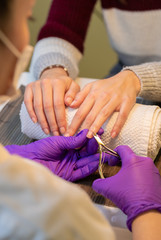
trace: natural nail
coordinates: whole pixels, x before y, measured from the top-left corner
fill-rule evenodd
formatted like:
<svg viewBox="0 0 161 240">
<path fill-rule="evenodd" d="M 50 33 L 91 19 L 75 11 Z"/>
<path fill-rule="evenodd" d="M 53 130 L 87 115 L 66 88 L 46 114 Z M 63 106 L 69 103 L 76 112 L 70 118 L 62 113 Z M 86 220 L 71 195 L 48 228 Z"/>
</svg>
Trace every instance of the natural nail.
<svg viewBox="0 0 161 240">
<path fill-rule="evenodd" d="M 93 132 L 92 131 L 88 131 L 87 138 L 92 138 L 93 136 Z"/>
<path fill-rule="evenodd" d="M 49 134 L 49 130 L 50 129 L 47 128 L 43 129 L 43 130 L 47 136 Z"/>
<path fill-rule="evenodd" d="M 59 136 L 59 132 L 57 131 L 53 131 L 53 135 L 55 136 Z"/>
<path fill-rule="evenodd" d="M 60 127 L 60 129 L 59 129 L 61 134 L 63 135 L 65 132 L 66 131 L 64 127 Z"/>
<path fill-rule="evenodd" d="M 73 99 L 70 97 L 69 96 L 66 100 L 66 102 L 69 106 L 71 104 Z"/>
<path fill-rule="evenodd" d="M 35 117 L 32 117 L 32 121 L 35 123 L 37 123 L 37 121 Z"/>
<path fill-rule="evenodd" d="M 116 132 L 112 132 L 111 135 L 112 138 L 115 138 L 116 136 Z"/>
</svg>

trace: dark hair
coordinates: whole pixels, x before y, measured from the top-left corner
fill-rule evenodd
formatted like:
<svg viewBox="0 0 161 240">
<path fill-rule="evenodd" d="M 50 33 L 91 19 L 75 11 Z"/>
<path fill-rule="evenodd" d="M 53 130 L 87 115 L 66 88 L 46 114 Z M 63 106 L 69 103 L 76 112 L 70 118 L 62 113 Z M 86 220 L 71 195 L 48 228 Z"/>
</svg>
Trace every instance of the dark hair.
<svg viewBox="0 0 161 240">
<path fill-rule="evenodd" d="M 1 20 L 5 20 L 6 16 L 7 18 L 10 11 L 10 7 L 11 3 L 13 0 L 0 0 L 0 18 Z"/>
</svg>

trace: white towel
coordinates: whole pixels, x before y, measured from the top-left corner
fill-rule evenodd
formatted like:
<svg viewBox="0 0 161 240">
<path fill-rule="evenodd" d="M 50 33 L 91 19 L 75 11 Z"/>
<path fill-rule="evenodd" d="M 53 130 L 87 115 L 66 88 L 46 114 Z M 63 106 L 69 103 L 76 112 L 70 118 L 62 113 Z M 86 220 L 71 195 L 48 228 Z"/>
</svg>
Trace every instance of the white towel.
<svg viewBox="0 0 161 240">
<path fill-rule="evenodd" d="M 107 146 L 113 149 L 119 145 L 127 145 L 131 147 L 134 152 L 138 155 L 151 157 L 154 161 L 158 153 L 161 146 L 161 109 L 157 106 L 153 105 L 153 106 L 149 105 L 135 104 L 129 115 L 127 120 L 121 131 L 118 136 L 114 139 L 110 138 L 110 133 L 118 115 L 118 112 L 115 112 L 103 125 L 104 133 L 102 139 Z M 23 102 L 20 113 L 21 125 L 21 131 L 29 137 L 35 139 L 39 139 L 47 137 L 47 136 L 42 130 L 38 123 L 33 123 L 29 116 L 29 115 Z M 68 125 L 70 124 L 77 110 L 75 109 L 67 108 L 66 111 Z M 91 79 L 78 79 L 79 85 L 80 83 L 81 88 L 87 83 L 91 82 Z"/>
</svg>

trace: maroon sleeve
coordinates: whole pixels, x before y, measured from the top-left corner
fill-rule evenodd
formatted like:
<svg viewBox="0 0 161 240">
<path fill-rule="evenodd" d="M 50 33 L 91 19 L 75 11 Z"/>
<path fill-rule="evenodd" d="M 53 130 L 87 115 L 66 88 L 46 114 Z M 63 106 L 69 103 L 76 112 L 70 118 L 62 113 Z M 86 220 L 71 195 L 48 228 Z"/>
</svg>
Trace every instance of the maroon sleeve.
<svg viewBox="0 0 161 240">
<path fill-rule="evenodd" d="M 38 40 L 48 37 L 59 37 L 68 41 L 71 43 L 82 52 L 83 52 L 83 46 L 88 26 L 93 9 L 96 2 L 96 0 L 53 0 L 46 23 L 45 24 L 40 31 L 38 38 Z"/>
</svg>

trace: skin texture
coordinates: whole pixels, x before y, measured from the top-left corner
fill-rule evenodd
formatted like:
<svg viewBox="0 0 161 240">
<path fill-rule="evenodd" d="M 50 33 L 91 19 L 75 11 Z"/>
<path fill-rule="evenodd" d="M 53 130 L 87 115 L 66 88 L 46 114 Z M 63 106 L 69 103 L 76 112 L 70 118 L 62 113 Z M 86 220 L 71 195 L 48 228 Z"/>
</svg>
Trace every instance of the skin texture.
<svg viewBox="0 0 161 240">
<path fill-rule="evenodd" d="M 93 132 L 97 132 L 106 120 L 115 111 L 119 111 L 118 118 L 112 130 L 111 135 L 113 138 L 117 136 L 122 128 L 127 118 L 130 111 L 135 103 L 138 94 L 140 90 L 140 82 L 136 75 L 131 71 L 128 70 L 121 72 L 113 77 L 107 79 L 99 80 L 93 83 L 86 85 L 82 91 L 79 91 L 79 87 L 66 73 L 62 68 L 56 68 L 44 71 L 39 80 L 36 81 L 28 85 L 25 92 L 24 101 L 28 112 L 33 122 L 39 122 L 43 131 L 48 135 L 50 131 L 54 135 L 65 134 L 65 136 L 73 136 L 81 125 L 82 125 L 81 129 L 89 129 L 88 137 L 90 138 L 93 136 Z M 78 111 L 72 121 L 71 125 L 67 128 L 65 113 L 65 106 L 69 106 L 73 108 L 78 108 Z"/>
<path fill-rule="evenodd" d="M 27 110 L 34 123 L 38 121 L 41 126 L 42 130 L 47 134 L 50 132 L 57 137 L 60 134 L 65 134 L 67 129 L 67 125 L 65 113 L 65 105 L 68 107 L 73 100 L 80 89 L 77 83 L 67 76 L 67 73 L 61 68 L 52 68 L 54 69 L 47 70 L 43 72 L 40 79 L 36 81 L 29 84 L 26 88 L 24 98 L 24 102 L 27 108 Z"/>
<path fill-rule="evenodd" d="M 161 227 L 160 229 L 161 223 L 161 215 L 159 212 L 155 211 L 149 211 L 139 216 L 133 221 L 132 228 L 133 236 L 133 240 L 160 240 L 161 232 Z"/>
<path fill-rule="evenodd" d="M 139 92 L 140 88 L 140 83 L 138 79 L 135 74 L 131 71 L 123 71 L 113 77 L 107 79 L 99 80 L 93 83 L 86 85 L 82 91 L 78 93 L 74 101 L 71 105 L 71 107 L 79 107 L 77 112 L 73 119 L 71 124 L 68 129 L 68 134 L 73 135 L 82 123 L 82 129 L 86 128 L 90 129 L 87 136 L 90 138 L 93 136 L 93 132 L 97 132 L 103 124 L 114 111 L 118 111 L 119 113 L 118 117 L 112 130 L 111 135 L 113 138 L 117 136 L 124 124 L 127 118 L 129 113 L 133 106 L 136 100 L 136 97 Z"/>
</svg>

